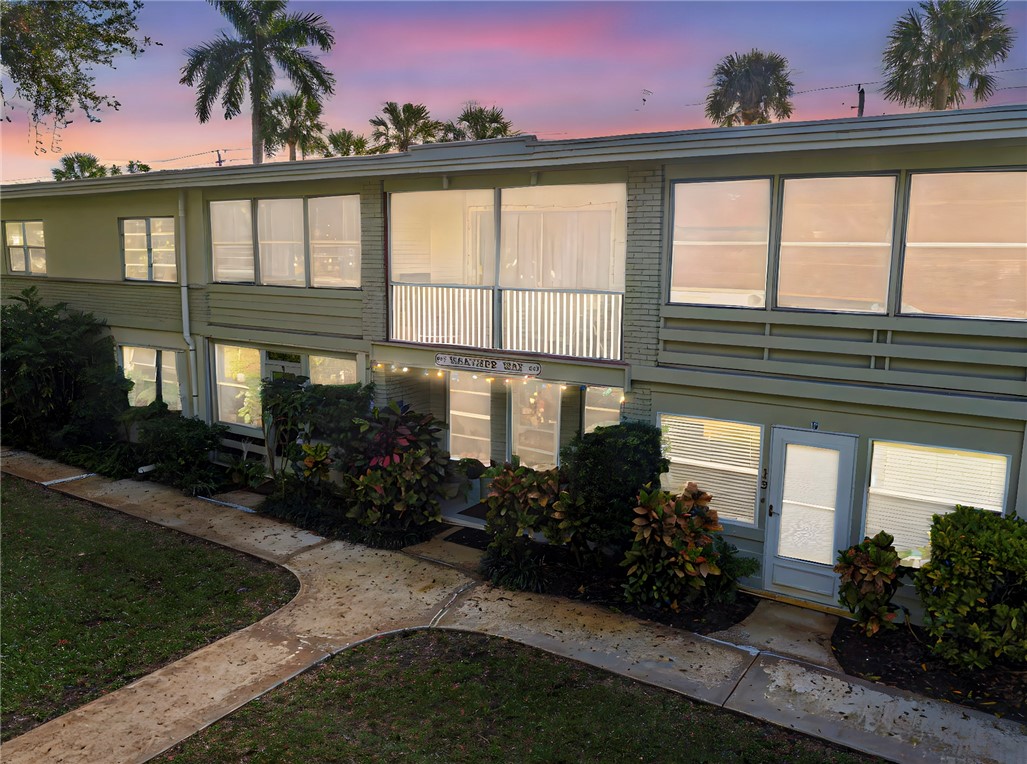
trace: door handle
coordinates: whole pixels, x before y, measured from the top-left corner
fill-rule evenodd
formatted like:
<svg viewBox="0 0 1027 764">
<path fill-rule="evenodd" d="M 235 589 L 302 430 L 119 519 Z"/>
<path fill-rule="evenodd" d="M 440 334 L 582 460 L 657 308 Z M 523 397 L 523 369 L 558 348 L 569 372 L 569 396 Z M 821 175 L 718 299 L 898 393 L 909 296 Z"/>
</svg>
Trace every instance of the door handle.
<svg viewBox="0 0 1027 764">
<path fill-rule="evenodd" d="M 769 507 L 768 517 L 772 517 L 774 514 L 774 508 L 772 504 Z"/>
</svg>

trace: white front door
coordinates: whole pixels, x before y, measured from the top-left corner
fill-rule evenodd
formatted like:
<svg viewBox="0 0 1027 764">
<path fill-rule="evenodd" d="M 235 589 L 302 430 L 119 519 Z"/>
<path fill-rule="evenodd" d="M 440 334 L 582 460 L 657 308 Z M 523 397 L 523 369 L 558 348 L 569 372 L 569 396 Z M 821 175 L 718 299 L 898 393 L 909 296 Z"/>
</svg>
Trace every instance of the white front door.
<svg viewBox="0 0 1027 764">
<path fill-rule="evenodd" d="M 837 605 L 838 576 L 833 571 L 838 549 L 848 548 L 852 504 L 856 441 L 855 436 L 774 427 L 772 434 L 766 557 L 767 587 L 773 591 L 829 605 Z"/>
</svg>

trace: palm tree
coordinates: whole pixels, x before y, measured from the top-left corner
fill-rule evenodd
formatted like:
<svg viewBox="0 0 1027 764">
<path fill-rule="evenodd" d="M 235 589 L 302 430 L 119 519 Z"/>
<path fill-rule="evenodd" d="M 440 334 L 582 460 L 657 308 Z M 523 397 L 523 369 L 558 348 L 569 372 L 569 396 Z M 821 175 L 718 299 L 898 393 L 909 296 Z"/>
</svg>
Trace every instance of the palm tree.
<svg viewBox="0 0 1027 764">
<path fill-rule="evenodd" d="M 275 81 L 275 65 L 280 68 L 304 97 L 314 101 L 333 93 L 335 78 L 313 55 L 302 49 L 307 45 L 316 45 L 322 52 L 328 52 L 334 43 L 333 31 L 319 14 L 286 14 L 286 0 L 207 0 L 232 24 L 236 37 L 223 33 L 216 39 L 185 51 L 188 60 L 181 70 L 181 84 L 197 86 L 196 114 L 201 124 L 208 121 L 215 102 L 219 97 L 227 120 L 239 115 L 247 92 L 250 98 L 253 163 L 260 164 L 264 156 L 263 139 L 266 129 L 266 111 Z"/>
<path fill-rule="evenodd" d="M 762 124 L 771 122 L 771 112 L 778 119 L 785 119 L 791 116 L 794 107 L 789 98 L 795 93 L 787 61 L 782 55 L 753 50 L 745 54 L 736 53 L 725 57 L 713 71 L 712 91 L 707 95 L 705 112 L 707 117 L 720 126 Z"/>
<path fill-rule="evenodd" d="M 381 114 L 372 118 L 369 122 L 373 128 L 371 138 L 375 141 L 374 152 L 385 153 L 391 151 L 407 151 L 412 144 L 434 142 L 443 125 L 432 119 L 428 108 L 423 104 L 404 103 L 401 107 L 395 102 L 385 102 Z"/>
<path fill-rule="evenodd" d="M 328 132 L 325 136 L 324 156 L 329 157 L 337 156 L 342 157 L 356 155 L 365 155 L 371 153 L 367 139 L 364 135 L 359 135 L 348 129 L 341 129 Z"/>
<path fill-rule="evenodd" d="M 494 105 L 490 107 L 485 107 L 473 100 L 465 104 L 464 109 L 457 120 L 457 124 L 461 127 L 469 140 L 481 140 L 506 137 L 518 134 L 513 129 L 512 123 L 504 117 L 502 109 Z"/>
<path fill-rule="evenodd" d="M 60 158 L 60 166 L 51 170 L 53 178 L 56 181 L 106 177 L 111 174 L 107 167 L 101 164 L 95 155 L 87 153 L 71 153 Z M 113 174 L 121 174 L 119 169 Z"/>
<path fill-rule="evenodd" d="M 1004 4 L 999 0 L 929 0 L 918 4 L 921 12 L 911 8 L 893 27 L 883 58 L 886 81 L 881 91 L 886 99 L 907 106 L 937 110 L 960 106 L 964 100 L 963 87 L 971 90 L 975 101 L 987 100 L 994 92 L 995 77 L 985 70 L 1006 59 L 1011 51 L 1014 35 L 1012 28 L 1003 24 Z"/>
<path fill-rule="evenodd" d="M 151 171 L 151 167 L 143 162 L 136 160 L 130 160 L 127 165 L 126 170 L 128 174 L 146 173 Z"/>
<path fill-rule="evenodd" d="M 316 99 L 306 98 L 301 92 L 276 94 L 270 101 L 268 107 L 267 131 L 264 137 L 266 155 L 270 157 L 282 146 L 288 147 L 289 161 L 295 161 L 298 147 L 302 159 L 306 154 L 322 152 L 325 146 L 322 134 L 326 127 L 321 120 L 322 106 Z"/>
</svg>

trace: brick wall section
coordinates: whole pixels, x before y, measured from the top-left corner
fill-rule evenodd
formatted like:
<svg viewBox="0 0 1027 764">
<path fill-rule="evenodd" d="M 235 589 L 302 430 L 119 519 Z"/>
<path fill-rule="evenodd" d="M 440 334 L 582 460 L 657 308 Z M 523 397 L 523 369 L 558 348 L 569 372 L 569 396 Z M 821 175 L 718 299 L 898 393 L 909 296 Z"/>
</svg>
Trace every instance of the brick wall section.
<svg viewBox="0 0 1027 764">
<path fill-rule="evenodd" d="M 368 181 L 360 188 L 361 206 L 361 249 L 362 253 L 361 276 L 361 286 L 363 291 L 362 318 L 363 338 L 368 341 L 385 341 L 387 332 L 385 264 L 386 260 L 385 243 L 385 222 L 383 210 L 383 195 L 381 181 Z"/>
<path fill-rule="evenodd" d="M 635 364 L 656 365 L 662 296 L 660 273 L 662 256 L 663 212 L 663 169 L 657 168 L 630 170 L 627 185 L 627 241 L 623 332 L 623 359 Z"/>
<path fill-rule="evenodd" d="M 646 385 L 633 384 L 631 391 L 625 394 L 625 400 L 621 408 L 621 421 L 640 421 L 655 424 L 654 415 L 652 408 L 652 389 Z"/>
</svg>

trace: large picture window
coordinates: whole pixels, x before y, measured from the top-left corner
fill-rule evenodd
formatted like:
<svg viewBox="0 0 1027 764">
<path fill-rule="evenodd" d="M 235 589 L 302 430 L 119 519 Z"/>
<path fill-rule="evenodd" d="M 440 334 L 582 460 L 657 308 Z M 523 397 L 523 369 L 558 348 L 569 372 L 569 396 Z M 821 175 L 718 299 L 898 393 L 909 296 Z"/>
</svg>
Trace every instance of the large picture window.
<svg viewBox="0 0 1027 764">
<path fill-rule="evenodd" d="M 464 373 L 452 373 L 449 379 L 449 394 L 450 454 L 453 459 L 472 458 L 486 464 L 490 463 L 491 453 L 491 408 L 492 382 L 484 376 Z"/>
<path fill-rule="evenodd" d="M 121 236 L 125 279 L 130 280 L 137 280 L 167 282 L 177 282 L 177 270 L 175 240 L 175 219 L 171 217 L 125 219 L 121 221 Z"/>
<path fill-rule="evenodd" d="M 793 178 L 784 180 L 777 299 L 778 307 L 846 312 L 887 313 L 892 245 L 896 179 L 892 176 L 861 176 L 857 177 Z"/>
<path fill-rule="evenodd" d="M 664 489 L 678 494 L 687 482 L 693 481 L 714 497 L 713 506 L 721 519 L 754 525 L 758 491 L 758 480 L 762 429 L 756 425 L 713 419 L 661 414 L 659 420 L 667 445 L 666 455 L 670 462 L 670 470 L 662 478 Z"/>
<path fill-rule="evenodd" d="M 260 389 L 261 377 L 261 353 L 260 349 L 217 344 L 215 348 L 215 378 L 217 390 L 217 404 L 218 420 L 227 423 L 259 427 L 261 423 Z"/>
<path fill-rule="evenodd" d="M 929 557 L 930 531 L 933 515 L 952 512 L 957 504 L 975 507 L 986 511 L 1003 512 L 1010 459 L 1003 455 L 874 440 L 872 447 L 871 478 L 868 491 L 865 530 L 871 536 L 883 530 L 894 536 L 896 549 L 913 557 Z"/>
<path fill-rule="evenodd" d="M 910 182 L 909 210 L 903 265 L 901 311 L 906 314 L 925 314 L 985 318 L 1027 319 L 1027 172 L 987 172 L 912 174 Z"/>
<path fill-rule="evenodd" d="M 561 389 L 559 384 L 544 383 L 536 380 L 514 380 L 511 384 L 511 399 L 512 453 L 523 465 L 536 469 L 548 469 L 556 466 L 558 462 Z"/>
<path fill-rule="evenodd" d="M 210 203 L 212 252 L 215 281 L 253 283 L 264 285 L 310 287 L 359 287 L 361 266 L 360 195 L 329 197 L 227 201 Z M 256 261 L 254 246 L 256 236 Z"/>
<path fill-rule="evenodd" d="M 673 235 L 670 302 L 675 303 L 751 307 L 763 307 L 765 303 L 771 203 L 771 179 L 678 183 L 674 185 Z"/>
<path fill-rule="evenodd" d="M 45 240 L 43 223 L 39 221 L 9 221 L 4 223 L 4 239 L 7 251 L 9 268 L 12 273 L 32 275 L 45 275 L 47 271 Z"/>
</svg>

